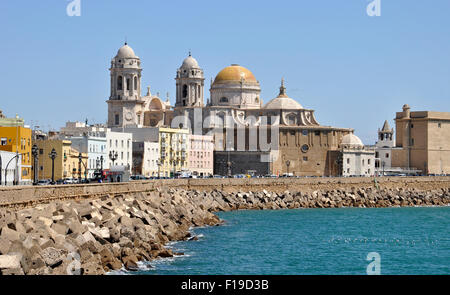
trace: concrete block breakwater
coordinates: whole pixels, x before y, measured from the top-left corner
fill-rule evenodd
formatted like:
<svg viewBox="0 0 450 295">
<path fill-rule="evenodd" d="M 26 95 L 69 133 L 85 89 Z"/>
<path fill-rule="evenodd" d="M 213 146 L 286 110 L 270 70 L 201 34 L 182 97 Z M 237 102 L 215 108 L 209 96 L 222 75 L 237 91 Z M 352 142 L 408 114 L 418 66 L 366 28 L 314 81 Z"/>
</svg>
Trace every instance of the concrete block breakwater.
<svg viewBox="0 0 450 295">
<path fill-rule="evenodd" d="M 41 204 L 26 209 L 14 210 L 7 208 L 0 209 L 0 270 L 2 274 L 101 274 L 124 267 L 130 270 L 138 269 L 138 261 L 147 261 L 160 257 L 169 257 L 183 254 L 174 252 L 164 247 L 169 241 L 196 239 L 188 232 L 191 226 L 220 225 L 220 220 L 213 212 L 247 209 L 322 208 L 357 207 L 422 206 L 441 206 L 450 204 L 450 185 L 436 189 L 420 190 L 414 187 L 408 188 L 396 188 L 356 187 L 337 189 L 322 189 L 307 191 L 292 190 L 281 192 L 268 191 L 264 189 L 259 191 L 241 190 L 230 192 L 215 189 L 206 191 L 188 190 L 181 188 L 159 188 L 146 192 L 131 192 L 115 195 L 102 196 L 98 198 L 73 201 L 64 200 Z"/>
</svg>

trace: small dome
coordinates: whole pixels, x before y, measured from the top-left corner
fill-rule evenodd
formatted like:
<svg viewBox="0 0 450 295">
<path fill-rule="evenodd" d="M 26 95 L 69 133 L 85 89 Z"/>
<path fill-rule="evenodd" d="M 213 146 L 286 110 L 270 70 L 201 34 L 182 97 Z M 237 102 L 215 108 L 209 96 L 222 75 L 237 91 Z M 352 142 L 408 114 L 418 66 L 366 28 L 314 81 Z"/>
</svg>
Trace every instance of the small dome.
<svg viewBox="0 0 450 295">
<path fill-rule="evenodd" d="M 124 58 L 137 58 L 137 57 L 134 52 L 132 48 L 125 43 L 122 47 L 118 50 L 117 57 Z"/>
<path fill-rule="evenodd" d="M 189 55 L 186 59 L 185 58 L 181 67 L 184 68 L 199 68 L 199 65 L 196 59 L 191 56 L 191 54 L 189 54 Z"/>
<path fill-rule="evenodd" d="M 293 109 L 297 110 L 299 109 L 303 109 L 302 105 L 297 102 L 293 99 L 288 97 L 276 97 L 267 103 L 264 107 L 266 109 Z"/>
<path fill-rule="evenodd" d="M 243 78 L 244 82 L 248 82 L 257 83 L 257 81 L 252 72 L 245 68 L 236 64 L 234 64 L 230 66 L 225 68 L 219 72 L 214 81 L 214 84 L 217 83 L 237 82 L 240 83 Z"/>
<path fill-rule="evenodd" d="M 267 103 L 264 107 L 266 109 L 294 109 L 296 110 L 303 109 L 302 105 L 293 99 L 287 96 L 286 91 L 286 89 L 284 85 L 284 79 L 282 79 L 281 83 L 280 92 L 278 96 Z"/>
<path fill-rule="evenodd" d="M 360 139 L 360 138 L 353 134 L 347 134 L 342 138 L 341 145 L 347 145 L 351 147 L 363 147 L 364 145 Z"/>
</svg>

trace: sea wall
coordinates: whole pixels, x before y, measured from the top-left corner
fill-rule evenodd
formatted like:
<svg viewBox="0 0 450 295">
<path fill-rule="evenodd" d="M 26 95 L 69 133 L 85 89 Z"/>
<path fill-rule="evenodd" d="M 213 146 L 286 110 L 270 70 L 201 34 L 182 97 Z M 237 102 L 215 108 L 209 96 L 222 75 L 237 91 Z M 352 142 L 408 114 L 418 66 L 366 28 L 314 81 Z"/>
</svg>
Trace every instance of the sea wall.
<svg viewBox="0 0 450 295">
<path fill-rule="evenodd" d="M 354 183 L 355 179 L 311 179 L 310 183 L 296 182 L 292 184 L 285 180 L 240 182 L 233 180 L 224 188 L 219 181 L 205 189 L 193 189 L 193 187 L 205 187 L 205 182 L 180 182 L 169 189 L 167 184 L 152 182 L 85 187 L 73 187 L 33 188 L 43 194 L 27 197 L 44 202 L 40 204 L 21 203 L 21 207 L 7 206 L 0 207 L 0 273 L 5 274 L 101 274 L 124 267 L 130 270 L 137 269 L 138 261 L 147 261 L 160 257 L 182 255 L 164 247 L 169 241 L 194 240 L 189 231 L 190 226 L 217 225 L 221 222 L 213 212 L 246 209 L 264 210 L 269 209 L 362 207 L 419 206 L 441 206 L 450 204 L 450 186 L 447 178 L 415 178 L 408 180 L 399 177 L 396 182 L 372 181 Z M 3 189 L 3 193 L 10 191 L 31 190 L 32 188 Z M 263 188 L 269 184 L 270 191 Z M 66 193 L 59 196 L 55 192 Z M 98 194 L 92 194 L 96 189 Z M 70 199 L 75 195 L 79 197 Z"/>
<path fill-rule="evenodd" d="M 111 183 L 79 185 L 33 186 L 0 187 L 0 207 L 22 208 L 55 201 L 72 200 L 95 199 L 100 197 L 152 191 L 158 188 L 176 188 L 190 190 L 210 191 L 216 189 L 226 192 L 251 191 L 260 191 L 264 190 L 275 192 L 283 192 L 287 190 L 309 192 L 321 189 L 325 190 L 357 188 L 414 188 L 424 190 L 433 190 L 450 186 L 450 177 L 397 177 L 369 178 L 273 178 L 227 179 L 181 179 L 165 180 L 137 181 L 126 183 Z"/>
</svg>

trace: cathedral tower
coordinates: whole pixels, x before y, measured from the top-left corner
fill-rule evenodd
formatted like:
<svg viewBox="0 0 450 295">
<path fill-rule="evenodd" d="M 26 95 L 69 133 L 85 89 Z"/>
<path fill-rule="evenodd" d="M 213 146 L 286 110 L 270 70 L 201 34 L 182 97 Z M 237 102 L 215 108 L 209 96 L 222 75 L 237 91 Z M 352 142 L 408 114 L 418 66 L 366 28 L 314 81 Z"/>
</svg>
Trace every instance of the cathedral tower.
<svg viewBox="0 0 450 295">
<path fill-rule="evenodd" d="M 108 127 L 122 127 L 128 125 L 142 125 L 143 121 L 143 115 L 141 109 L 143 102 L 141 99 L 141 72 L 142 70 L 139 57 L 135 55 L 133 49 L 125 43 L 118 51 L 117 55 L 111 61 L 110 75 L 111 79 L 110 86 L 110 96 L 108 102 Z"/>
<path fill-rule="evenodd" d="M 176 100 L 175 107 L 203 107 L 204 95 L 204 74 L 203 70 L 199 66 L 197 60 L 191 56 L 191 52 L 189 55 L 183 62 L 182 66 L 177 70 L 176 81 Z"/>
</svg>

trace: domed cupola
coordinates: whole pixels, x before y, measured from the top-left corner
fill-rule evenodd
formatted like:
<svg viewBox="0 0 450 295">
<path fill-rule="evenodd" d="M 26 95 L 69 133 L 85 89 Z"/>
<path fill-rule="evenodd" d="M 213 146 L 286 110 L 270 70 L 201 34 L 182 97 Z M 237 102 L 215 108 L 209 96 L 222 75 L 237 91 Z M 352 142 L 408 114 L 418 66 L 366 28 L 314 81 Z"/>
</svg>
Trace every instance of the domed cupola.
<svg viewBox="0 0 450 295">
<path fill-rule="evenodd" d="M 181 68 L 184 69 L 200 69 L 199 65 L 196 59 L 192 57 L 191 53 L 189 51 L 189 56 L 185 58 L 182 64 Z"/>
<path fill-rule="evenodd" d="M 355 135 L 350 133 L 342 137 L 341 145 L 343 148 L 347 148 L 360 149 L 364 147 L 364 145 L 361 140 L 360 138 Z"/>
<path fill-rule="evenodd" d="M 233 64 L 230 66 L 226 67 L 219 72 L 215 78 L 210 90 L 211 94 L 211 106 L 226 106 L 244 109 L 259 109 L 262 103 L 260 97 L 261 88 L 253 73 L 248 69 L 237 64 Z"/>
<path fill-rule="evenodd" d="M 265 109 L 280 110 L 298 110 L 303 109 L 302 105 L 298 103 L 298 102 L 291 98 L 286 94 L 286 88 L 284 85 L 284 79 L 282 79 L 281 83 L 280 92 L 278 96 L 267 103 L 264 107 Z"/>
<path fill-rule="evenodd" d="M 116 57 L 121 58 L 138 58 L 135 54 L 133 49 L 125 42 L 125 43 L 118 51 Z"/>
</svg>

